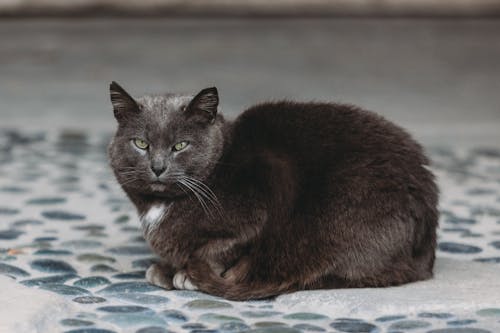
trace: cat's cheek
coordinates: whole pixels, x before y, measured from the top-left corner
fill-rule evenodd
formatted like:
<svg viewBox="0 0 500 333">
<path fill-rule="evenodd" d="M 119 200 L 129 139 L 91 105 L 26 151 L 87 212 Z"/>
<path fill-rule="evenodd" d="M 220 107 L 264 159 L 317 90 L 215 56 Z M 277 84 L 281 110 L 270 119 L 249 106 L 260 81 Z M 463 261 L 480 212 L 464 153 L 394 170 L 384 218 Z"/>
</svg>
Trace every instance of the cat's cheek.
<svg viewBox="0 0 500 333">
<path fill-rule="evenodd" d="M 193 152 L 192 148 L 189 145 L 188 147 L 181 151 L 177 152 L 175 152 L 173 157 L 173 161 L 180 165 L 184 165 L 188 164 L 194 159 L 197 157 Z"/>
</svg>

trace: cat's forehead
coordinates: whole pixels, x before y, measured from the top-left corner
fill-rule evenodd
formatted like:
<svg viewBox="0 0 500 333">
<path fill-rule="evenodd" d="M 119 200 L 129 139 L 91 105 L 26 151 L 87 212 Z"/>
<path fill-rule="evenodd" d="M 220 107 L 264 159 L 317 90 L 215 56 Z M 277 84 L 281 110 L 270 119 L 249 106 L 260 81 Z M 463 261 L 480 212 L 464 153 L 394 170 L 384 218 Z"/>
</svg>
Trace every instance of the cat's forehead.
<svg viewBox="0 0 500 333">
<path fill-rule="evenodd" d="M 189 103 L 193 96 L 189 95 L 171 94 L 165 95 L 146 95 L 141 97 L 137 99 L 137 101 L 143 111 L 163 116 L 163 117 L 167 116 L 171 113 L 178 111 L 182 107 Z"/>
<path fill-rule="evenodd" d="M 136 129 L 139 128 L 140 130 L 145 132 L 150 140 L 166 140 L 176 132 L 183 127 L 183 117 L 179 116 L 184 112 L 183 107 L 187 106 L 194 96 L 188 95 L 177 95 L 172 94 L 168 95 L 147 95 L 136 99 L 142 114 L 139 121 L 132 127 Z"/>
</svg>

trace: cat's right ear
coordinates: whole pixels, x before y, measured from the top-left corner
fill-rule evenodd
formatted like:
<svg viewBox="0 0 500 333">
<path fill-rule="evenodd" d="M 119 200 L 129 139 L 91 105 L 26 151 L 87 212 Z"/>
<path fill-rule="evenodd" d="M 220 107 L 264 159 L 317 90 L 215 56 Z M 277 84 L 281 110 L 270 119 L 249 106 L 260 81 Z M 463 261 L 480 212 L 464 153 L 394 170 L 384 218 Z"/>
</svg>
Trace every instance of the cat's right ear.
<svg viewBox="0 0 500 333">
<path fill-rule="evenodd" d="M 197 119 L 198 121 L 206 123 L 208 120 L 211 124 L 215 119 L 217 114 L 217 110 L 219 102 L 218 92 L 216 87 L 212 87 L 201 90 L 191 101 L 187 107 L 186 113 L 189 117 Z"/>
<path fill-rule="evenodd" d="M 136 102 L 119 84 L 114 81 L 112 81 L 109 87 L 110 91 L 110 98 L 113 108 L 114 116 L 118 122 L 122 121 L 139 112 L 139 108 Z"/>
</svg>

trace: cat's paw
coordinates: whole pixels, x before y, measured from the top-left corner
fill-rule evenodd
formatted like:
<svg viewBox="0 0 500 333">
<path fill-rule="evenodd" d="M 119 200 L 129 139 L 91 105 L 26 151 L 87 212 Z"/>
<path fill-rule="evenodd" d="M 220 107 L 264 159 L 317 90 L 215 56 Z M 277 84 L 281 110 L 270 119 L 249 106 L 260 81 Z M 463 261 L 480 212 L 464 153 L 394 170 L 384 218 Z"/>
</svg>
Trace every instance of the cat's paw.
<svg viewBox="0 0 500 333">
<path fill-rule="evenodd" d="M 150 283 L 159 287 L 169 290 L 173 288 L 172 281 L 169 277 L 166 276 L 165 272 L 162 271 L 161 267 L 157 264 L 152 264 L 147 270 L 145 276 L 146 280 Z"/>
<path fill-rule="evenodd" d="M 191 290 L 198 290 L 197 286 L 195 286 L 189 278 L 184 270 L 181 270 L 176 273 L 173 278 L 173 285 L 176 289 Z"/>
</svg>

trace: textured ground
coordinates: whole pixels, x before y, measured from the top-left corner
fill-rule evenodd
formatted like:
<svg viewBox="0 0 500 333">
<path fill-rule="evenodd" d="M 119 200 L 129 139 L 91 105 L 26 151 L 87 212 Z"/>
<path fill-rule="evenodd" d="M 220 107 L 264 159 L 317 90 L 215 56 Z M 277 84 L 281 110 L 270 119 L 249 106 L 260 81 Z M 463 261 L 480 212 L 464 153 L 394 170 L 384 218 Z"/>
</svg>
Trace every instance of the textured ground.
<svg viewBox="0 0 500 333">
<path fill-rule="evenodd" d="M 88 135 L 84 132 L 63 132 L 52 134 L 2 131 L 0 138 L 0 273 L 12 277 L 18 284 L 59 294 L 69 303 L 64 309 L 54 306 L 54 313 L 31 317 L 31 321 L 49 319 L 58 325 L 55 331 L 82 332 L 230 332 L 252 330 L 266 332 L 332 331 L 337 332 L 457 332 L 481 333 L 498 331 L 500 324 L 500 290 L 498 284 L 493 284 L 500 269 L 500 149 L 481 149 L 465 150 L 446 148 L 429 148 L 442 191 L 437 278 L 426 287 L 418 284 L 408 286 L 408 290 L 392 288 L 385 293 L 379 290 L 298 293 L 273 300 L 252 302 L 229 302 L 196 292 L 160 290 L 144 281 L 144 271 L 155 259 L 142 238 L 138 220 L 132 207 L 114 182 L 106 163 L 105 146 L 109 139 L 107 135 Z M 461 260 L 455 265 L 443 258 Z M 470 261 L 488 263 L 480 265 Z M 5 308 L 0 314 L 6 316 Z"/>
</svg>

